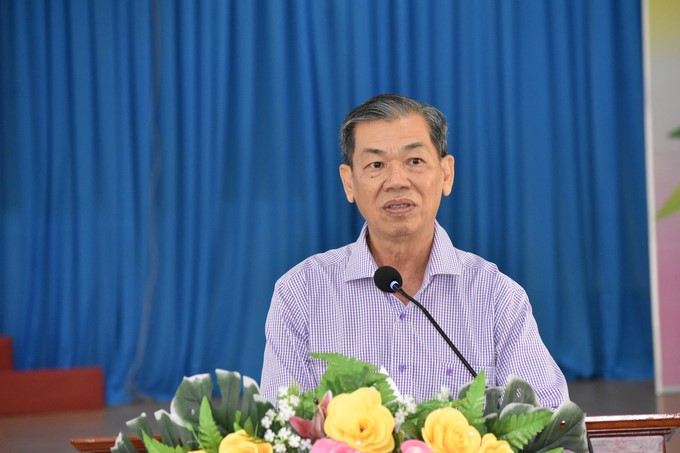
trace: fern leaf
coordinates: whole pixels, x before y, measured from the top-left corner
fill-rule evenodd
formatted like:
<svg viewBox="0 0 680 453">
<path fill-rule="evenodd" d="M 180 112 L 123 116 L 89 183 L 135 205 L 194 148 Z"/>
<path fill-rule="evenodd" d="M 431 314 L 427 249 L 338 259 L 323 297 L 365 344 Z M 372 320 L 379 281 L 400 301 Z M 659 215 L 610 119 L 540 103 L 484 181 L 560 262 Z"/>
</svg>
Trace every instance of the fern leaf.
<svg viewBox="0 0 680 453">
<path fill-rule="evenodd" d="M 142 438 L 143 442 L 148 453 L 184 453 L 189 450 L 184 450 L 181 446 L 173 447 L 164 445 L 160 442 L 154 438 L 150 436 L 145 432 L 142 432 Z"/>
<path fill-rule="evenodd" d="M 201 449 L 209 453 L 213 452 L 217 453 L 221 441 L 223 437 L 218 428 L 213 417 L 211 405 L 207 397 L 205 397 L 201 402 L 197 440 Z"/>
<path fill-rule="evenodd" d="M 486 399 L 485 393 L 486 381 L 482 370 L 471 383 L 459 391 L 459 399 L 463 395 L 459 402 L 458 409 L 465 417 L 472 426 L 482 435 L 486 434 L 486 424 L 484 418 L 484 410 Z"/>
<path fill-rule="evenodd" d="M 545 452 L 558 447 L 558 446 L 577 453 L 583 453 L 588 451 L 588 443 L 585 424 L 585 414 L 577 405 L 569 400 L 558 407 L 552 416 L 547 426 L 525 450 L 527 452 Z"/>
<path fill-rule="evenodd" d="M 385 405 L 392 403 L 395 399 L 394 393 L 387 382 L 387 376 L 379 372 L 379 369 L 370 363 L 336 353 L 309 353 L 310 357 L 317 359 L 326 361 L 328 365 L 316 390 L 316 397 L 320 398 L 329 390 L 335 395 L 343 393 L 350 393 L 362 387 L 375 387 L 381 394 L 382 403 Z"/>
<path fill-rule="evenodd" d="M 492 431 L 499 440 L 506 440 L 515 450 L 520 450 L 525 446 L 539 433 L 547 426 L 553 414 L 551 410 L 543 408 L 534 407 L 529 404 L 519 403 L 511 403 L 503 409 L 498 419 L 494 422 Z"/>
</svg>

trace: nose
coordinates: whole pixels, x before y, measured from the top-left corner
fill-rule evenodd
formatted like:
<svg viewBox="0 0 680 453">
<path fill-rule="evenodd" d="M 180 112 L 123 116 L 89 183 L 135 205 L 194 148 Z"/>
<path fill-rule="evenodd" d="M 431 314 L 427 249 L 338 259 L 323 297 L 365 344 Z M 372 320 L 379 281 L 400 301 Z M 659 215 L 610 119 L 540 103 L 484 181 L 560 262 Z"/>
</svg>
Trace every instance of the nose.
<svg viewBox="0 0 680 453">
<path fill-rule="evenodd" d="M 387 169 L 385 183 L 385 189 L 399 189 L 406 188 L 410 186 L 410 181 L 408 175 L 407 169 L 402 165 L 398 164 L 388 165 Z"/>
</svg>

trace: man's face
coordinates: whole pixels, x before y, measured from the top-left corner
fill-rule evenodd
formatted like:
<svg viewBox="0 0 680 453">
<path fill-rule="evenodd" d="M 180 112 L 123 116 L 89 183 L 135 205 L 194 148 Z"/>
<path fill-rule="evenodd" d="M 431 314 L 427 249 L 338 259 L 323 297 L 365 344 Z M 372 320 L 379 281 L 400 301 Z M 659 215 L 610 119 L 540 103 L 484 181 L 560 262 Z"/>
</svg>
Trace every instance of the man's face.
<svg viewBox="0 0 680 453">
<path fill-rule="evenodd" d="M 355 127 L 355 147 L 351 167 L 344 164 L 340 166 L 340 174 L 348 202 L 355 203 L 367 222 L 371 237 L 390 240 L 402 238 L 417 239 L 429 239 L 433 233 L 433 226 L 442 195 L 447 196 L 451 192 L 454 174 L 454 158 L 448 155 L 442 159 L 431 141 L 427 122 L 421 114 L 414 114 L 391 120 L 380 120 L 358 123 Z"/>
</svg>

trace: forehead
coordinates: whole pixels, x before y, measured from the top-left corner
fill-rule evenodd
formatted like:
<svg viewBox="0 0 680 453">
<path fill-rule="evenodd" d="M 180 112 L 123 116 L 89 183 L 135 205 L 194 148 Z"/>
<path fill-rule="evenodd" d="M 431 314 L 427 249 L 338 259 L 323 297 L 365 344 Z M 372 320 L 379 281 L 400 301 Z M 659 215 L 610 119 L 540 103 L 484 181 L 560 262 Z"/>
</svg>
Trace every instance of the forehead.
<svg viewBox="0 0 680 453">
<path fill-rule="evenodd" d="M 371 139 L 381 139 L 407 137 L 411 135 L 415 135 L 419 136 L 424 135 L 429 138 L 429 127 L 423 115 L 419 113 L 413 113 L 411 114 L 391 119 L 382 119 L 359 122 L 355 127 L 355 141 Z"/>
<path fill-rule="evenodd" d="M 383 151 L 398 150 L 419 143 L 428 148 L 435 149 L 431 140 L 429 126 L 422 114 L 418 113 L 414 113 L 409 115 L 392 119 L 366 121 L 359 123 L 355 126 L 355 153 L 370 150 L 378 150 Z"/>
</svg>

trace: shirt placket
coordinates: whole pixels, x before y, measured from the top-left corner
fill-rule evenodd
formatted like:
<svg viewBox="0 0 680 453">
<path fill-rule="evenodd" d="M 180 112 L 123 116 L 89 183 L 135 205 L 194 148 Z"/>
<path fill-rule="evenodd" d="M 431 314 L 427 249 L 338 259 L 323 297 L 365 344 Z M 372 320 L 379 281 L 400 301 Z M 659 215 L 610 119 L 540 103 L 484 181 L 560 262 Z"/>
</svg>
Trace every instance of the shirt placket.
<svg viewBox="0 0 680 453">
<path fill-rule="evenodd" d="M 392 338 L 391 341 L 391 362 L 389 367 L 391 376 L 399 389 L 403 395 L 414 394 L 413 383 L 414 362 L 412 345 L 413 345 L 411 318 L 413 313 L 410 304 L 405 306 L 393 296 L 389 296 L 397 305 Z"/>
</svg>

